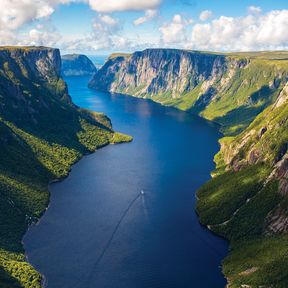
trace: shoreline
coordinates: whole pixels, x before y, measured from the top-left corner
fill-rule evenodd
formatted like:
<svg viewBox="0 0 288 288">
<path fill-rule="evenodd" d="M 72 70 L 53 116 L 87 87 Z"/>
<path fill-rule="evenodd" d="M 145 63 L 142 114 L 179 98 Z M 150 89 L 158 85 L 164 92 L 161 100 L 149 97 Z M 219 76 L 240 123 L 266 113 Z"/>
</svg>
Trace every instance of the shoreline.
<svg viewBox="0 0 288 288">
<path fill-rule="evenodd" d="M 134 96 L 130 94 L 126 94 L 115 92 L 106 91 L 102 91 L 91 88 L 89 89 L 91 89 L 98 92 L 114 94 L 123 96 L 127 96 L 132 97 L 138 99 L 147 100 L 160 105 L 161 106 L 168 108 L 170 108 L 176 111 L 180 111 L 187 114 L 198 118 L 207 123 L 217 127 L 220 136 L 218 140 L 219 150 L 215 153 L 213 158 L 214 168 L 209 174 L 211 179 L 213 178 L 212 174 L 216 167 L 216 164 L 214 160 L 215 155 L 221 151 L 221 147 L 220 140 L 224 137 L 225 137 L 223 133 L 221 132 L 221 128 L 223 127 L 220 123 L 213 121 L 207 119 L 199 115 L 191 113 L 188 111 L 183 110 L 173 106 L 167 105 L 164 104 L 159 101 L 156 101 L 150 98 L 146 98 Z M 230 241 L 226 238 L 218 234 L 214 231 L 210 229 L 209 225 L 206 225 L 200 222 L 199 215 L 196 210 L 196 206 L 199 199 L 197 195 L 197 190 L 210 180 L 207 180 L 196 190 L 194 195 L 195 195 L 196 202 L 195 204 L 194 211 L 197 217 L 198 221 L 198 223 L 213 235 L 221 239 L 222 239 L 228 243 L 228 247 L 230 247 Z M 228 254 L 222 259 L 220 269 L 221 267 L 221 272 L 227 282 L 226 286 L 222 288 L 228 288 L 229 286 L 229 282 L 227 278 L 225 276 L 223 272 L 222 265 L 223 260 L 229 255 L 229 251 L 228 249 Z"/>
<path fill-rule="evenodd" d="M 214 156 L 220 151 L 220 140 L 223 136 L 223 134 L 220 130 L 221 126 L 219 123 L 212 121 L 206 119 L 196 114 L 189 113 L 188 111 L 182 110 L 172 106 L 166 105 L 164 105 L 160 102 L 155 101 L 151 99 L 149 99 L 138 97 L 133 96 L 128 94 L 115 93 L 113 94 L 118 94 L 123 96 L 127 96 L 147 101 L 147 100 L 160 105 L 160 106 L 168 108 L 176 111 L 179 112 L 179 111 L 185 113 L 185 114 L 193 116 L 209 124 L 217 127 L 217 130 L 219 134 L 219 139 L 217 140 L 219 147 L 219 151 L 218 149 Z M 86 156 L 88 156 L 95 153 L 98 149 L 103 148 L 109 145 L 122 144 L 120 143 L 110 143 L 108 144 L 100 147 L 94 151 L 90 153 L 87 153 L 83 155 L 76 161 L 71 166 L 67 175 L 61 178 L 57 179 L 53 179 L 49 181 L 48 186 L 49 195 L 52 195 L 51 194 L 49 190 L 49 185 L 60 182 L 64 181 L 70 174 L 72 170 L 74 165 L 75 165 Z M 197 217 L 198 223 L 210 233 L 215 236 L 228 242 L 228 240 L 209 229 L 209 227 L 203 224 L 199 221 L 199 216 L 194 206 L 194 211 Z M 37 223 L 32 224 L 31 226 L 34 225 L 38 225 L 41 223 L 41 219 L 46 211 L 49 209 L 50 205 L 50 200 L 49 203 L 44 212 L 42 216 L 38 219 Z M 42 282 L 41 287 L 46 288 L 47 282 L 46 283 L 47 280 L 44 275 L 40 274 L 44 278 Z M 217 266 L 219 267 L 222 274 L 224 276 L 222 268 L 222 264 L 221 266 Z M 197 190 L 196 189 L 194 196 L 195 194 L 196 201 L 198 201 L 197 194 L 196 195 Z M 30 228 L 31 228 L 30 225 L 25 234 L 26 235 Z M 211 174 L 215 167 L 212 171 L 208 172 L 211 178 Z M 199 188 L 204 184 L 207 182 L 205 181 Z M 227 277 L 224 277 L 226 280 L 227 281 Z M 106 93 L 108 93 L 104 91 L 100 91 Z M 224 258 L 220 261 L 222 262 Z M 32 265 L 31 263 L 28 264 Z M 228 281 L 227 284 L 225 285 L 228 285 Z"/>
<path fill-rule="evenodd" d="M 43 212 L 39 218 L 36 219 L 38 220 L 29 224 L 26 231 L 22 238 L 21 243 L 23 247 L 24 253 L 25 261 L 35 269 L 35 271 L 41 275 L 41 286 L 42 288 L 46 288 L 48 284 L 48 281 L 45 275 L 41 273 L 34 267 L 32 263 L 29 262 L 29 257 L 24 247 L 24 240 L 27 234 L 31 228 L 40 224 L 43 217 L 50 207 L 51 203 L 50 197 L 51 195 L 51 191 L 50 193 L 49 186 L 52 184 L 59 183 L 63 181 L 67 178 L 68 178 L 73 168 L 73 166 L 77 164 L 87 156 L 91 155 L 97 152 L 97 150 L 104 148 L 110 145 L 118 145 L 133 142 L 133 137 L 132 140 L 128 142 L 123 142 L 117 143 L 113 142 L 102 145 L 98 147 L 93 151 L 92 152 L 88 152 L 80 156 L 71 166 L 67 174 L 67 175 L 64 176 L 60 178 L 56 178 L 48 181 L 47 186 L 47 190 L 49 194 L 49 199 L 48 204 Z"/>
</svg>

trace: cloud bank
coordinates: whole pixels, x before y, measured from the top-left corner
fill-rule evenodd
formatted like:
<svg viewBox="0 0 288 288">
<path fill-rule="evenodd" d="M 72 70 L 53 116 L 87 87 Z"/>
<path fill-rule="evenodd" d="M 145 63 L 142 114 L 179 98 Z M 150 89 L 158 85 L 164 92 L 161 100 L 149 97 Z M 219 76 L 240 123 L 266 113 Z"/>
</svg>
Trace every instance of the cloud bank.
<svg viewBox="0 0 288 288">
<path fill-rule="evenodd" d="M 138 11 L 150 9 L 154 9 L 160 5 L 161 0 L 88 0 L 88 2 L 93 10 L 97 11 L 98 12 L 109 13 L 118 11 Z"/>
<path fill-rule="evenodd" d="M 233 51 L 237 50 L 241 51 L 248 50 L 264 50 L 283 49 L 288 48 L 288 35 L 287 31 L 288 27 L 288 10 L 277 10 L 264 14 L 259 14 L 261 10 L 255 11 L 253 8 L 254 12 L 244 17 L 232 17 L 222 16 L 217 19 L 212 20 L 210 23 L 201 24 L 197 24 L 192 28 L 190 47 L 196 49 Z"/>
<path fill-rule="evenodd" d="M 215 17 L 211 10 L 203 10 L 195 23 L 187 14 L 186 10 L 184 14 L 176 14 L 169 20 L 165 19 L 158 8 L 160 4 L 166 2 L 159 0 L 62 0 L 0 0 L 0 7 L 6 8 L 0 10 L 0 45 L 37 45 L 56 46 L 63 49 L 79 51 L 118 50 L 129 50 L 160 46 L 202 50 L 229 51 L 272 50 L 288 49 L 288 9 L 263 12 L 261 8 L 256 6 L 247 7 L 247 14 L 243 16 L 231 17 L 224 15 Z M 96 13 L 90 27 L 91 32 L 85 35 L 72 36 L 61 35 L 50 19 L 57 6 L 79 2 L 85 3 Z M 128 23 L 125 18 L 116 18 L 114 12 L 120 13 L 125 11 L 143 11 L 144 15 Z M 140 26 L 149 21 L 154 21 L 155 31 L 147 31 L 147 35 L 143 37 L 143 28 L 137 32 Z M 123 28 L 126 24 L 131 26 L 135 31 L 128 33 Z"/>
<path fill-rule="evenodd" d="M 187 20 L 183 18 L 180 14 L 176 14 L 170 23 L 164 23 L 159 29 L 162 35 L 161 38 L 161 42 L 165 45 L 163 46 L 175 45 L 180 46 L 187 42 L 186 28 L 192 23 L 192 20 Z"/>
</svg>

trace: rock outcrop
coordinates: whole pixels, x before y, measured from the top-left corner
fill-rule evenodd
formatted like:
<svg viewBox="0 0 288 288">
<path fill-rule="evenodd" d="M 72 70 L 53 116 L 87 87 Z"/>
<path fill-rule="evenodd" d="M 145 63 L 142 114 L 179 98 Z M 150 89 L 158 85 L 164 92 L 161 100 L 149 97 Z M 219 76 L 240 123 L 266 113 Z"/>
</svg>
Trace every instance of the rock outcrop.
<svg viewBox="0 0 288 288">
<path fill-rule="evenodd" d="M 221 129 L 225 137 L 220 140 L 221 148 L 215 159 L 217 167 L 213 174 L 213 178 L 198 191 L 197 211 L 201 222 L 215 232 L 231 241 L 231 253 L 224 261 L 223 270 L 229 282 L 228 287 L 288 287 L 287 257 L 288 209 L 288 97 L 288 52 L 229 53 L 225 54 L 162 49 L 149 49 L 142 52 L 110 58 L 91 80 L 90 87 L 104 91 L 123 93 L 138 97 L 149 98 L 162 104 L 169 105 L 198 114 L 221 125 Z"/>
<path fill-rule="evenodd" d="M 87 56 L 78 54 L 68 54 L 62 56 L 62 74 L 65 76 L 80 76 L 91 75 L 95 74 L 97 70 L 94 64 L 93 63 Z"/>
<path fill-rule="evenodd" d="M 133 91 L 133 96 L 142 97 L 158 97 L 162 95 L 169 94 L 172 98 L 176 98 L 191 90 L 201 83 L 206 82 L 202 89 L 204 95 L 209 89 L 209 88 L 216 80 L 221 78 L 227 69 L 227 62 L 224 56 L 219 55 L 191 52 L 182 50 L 166 49 L 148 49 L 141 52 L 136 52 L 131 55 L 110 58 L 102 68 L 98 71 L 90 82 L 90 86 L 97 89 L 105 91 L 126 93 L 131 94 Z"/>
<path fill-rule="evenodd" d="M 22 237 L 30 224 L 38 220 L 44 212 L 49 202 L 48 182 L 67 176 L 73 164 L 84 154 L 92 151 L 110 143 L 131 141 L 131 138 L 114 132 L 109 119 L 103 114 L 89 111 L 78 107 L 72 103 L 66 84 L 61 77 L 61 59 L 59 50 L 45 47 L 0 47 L 0 54 L 0 213 L 0 287 L 41 287 L 41 276 L 26 260 L 22 243 Z"/>
<path fill-rule="evenodd" d="M 53 118 L 52 112 L 57 106 L 51 97 L 52 95 L 60 102 L 64 101 L 72 107 L 73 105 L 68 92 L 67 87 L 61 76 L 61 62 L 60 51 L 57 49 L 41 47 L 39 48 L 4 48 L 0 48 L 0 92 L 2 96 L 0 108 L 0 113 L 3 118 L 21 126 L 28 125 L 32 123 L 41 125 L 42 120 L 46 121 L 44 117 Z"/>
<path fill-rule="evenodd" d="M 98 90 L 131 95 L 137 97 L 148 98 L 166 105 L 172 106 L 198 114 L 208 119 L 220 123 L 225 134 L 234 135 L 242 131 L 254 120 L 255 116 L 261 112 L 273 102 L 287 81 L 287 70 L 285 66 L 280 66 L 280 60 L 284 59 L 286 54 L 277 55 L 279 61 L 272 59 L 273 54 L 230 53 L 226 54 L 170 49 L 148 49 L 133 54 L 113 55 L 97 72 L 89 84 L 90 87 Z M 285 101 L 287 87 L 279 97 L 278 101 Z"/>
</svg>

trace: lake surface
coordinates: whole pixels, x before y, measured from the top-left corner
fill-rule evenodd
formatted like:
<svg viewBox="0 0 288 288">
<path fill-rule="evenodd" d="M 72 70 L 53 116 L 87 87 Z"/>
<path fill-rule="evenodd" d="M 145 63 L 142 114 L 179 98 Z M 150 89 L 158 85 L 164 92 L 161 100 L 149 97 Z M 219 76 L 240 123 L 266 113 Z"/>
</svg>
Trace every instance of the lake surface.
<svg viewBox="0 0 288 288">
<path fill-rule="evenodd" d="M 197 216 L 194 211 L 195 203 L 195 190 L 209 178 L 209 172 L 214 169 L 213 156 L 219 149 L 217 142 L 220 136 L 216 127 L 202 119 L 174 109 L 161 106 L 150 101 L 127 96 L 96 92 L 87 88 L 88 77 L 66 77 L 72 98 L 77 105 L 107 114 L 112 119 L 114 129 L 134 136 L 133 143 L 108 146 L 84 158 L 74 166 L 69 177 L 62 182 L 50 185 L 51 203 L 49 208 L 38 225 L 31 227 L 23 240 L 30 261 L 46 278 L 48 288 L 214 288 L 224 288 L 226 282 L 221 273 L 220 265 L 227 252 L 227 242 L 214 235 L 199 224 Z M 140 195 L 142 189 L 146 194 Z"/>
</svg>

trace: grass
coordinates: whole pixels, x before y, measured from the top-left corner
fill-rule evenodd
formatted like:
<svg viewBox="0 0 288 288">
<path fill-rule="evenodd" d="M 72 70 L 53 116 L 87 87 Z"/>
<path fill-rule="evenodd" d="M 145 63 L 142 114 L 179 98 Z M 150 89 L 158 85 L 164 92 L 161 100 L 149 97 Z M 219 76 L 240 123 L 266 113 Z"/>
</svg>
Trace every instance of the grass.
<svg viewBox="0 0 288 288">
<path fill-rule="evenodd" d="M 288 274 L 286 268 L 288 264 L 287 235 L 279 235 L 269 236 L 265 234 L 268 214 L 281 207 L 283 211 L 287 211 L 287 197 L 283 197 L 278 191 L 278 181 L 268 178 L 273 169 L 274 164 L 281 159 L 286 152 L 288 140 L 288 108 L 285 104 L 277 108 L 272 104 L 256 117 L 253 121 L 244 131 L 233 137 L 226 137 L 221 140 L 221 150 L 215 157 L 217 168 L 212 179 L 200 189 L 198 193 L 199 199 L 197 207 L 202 223 L 209 225 L 213 231 L 231 240 L 231 250 L 228 257 L 223 261 L 223 272 L 229 280 L 230 288 L 243 287 L 240 285 L 247 285 L 252 288 L 264 287 L 283 288 L 288 286 Z M 232 172 L 228 165 L 235 160 L 244 162 L 247 167 L 237 172 Z M 253 165 L 248 161 L 251 151 L 257 151 L 259 164 Z M 258 133 L 265 128 L 263 134 Z M 264 169 L 259 171 L 262 164 Z M 250 201 L 244 200 L 251 197 Z M 217 213 L 220 209 L 221 214 Z"/>
<path fill-rule="evenodd" d="M 47 51 L 47 49 L 52 49 L 47 47 L 41 46 L 20 46 L 22 45 L 16 46 L 11 46 L 7 45 L 9 46 L 0 46 L 0 51 L 22 51 L 26 52 L 37 51 Z"/>
<path fill-rule="evenodd" d="M 273 83 L 279 68 L 277 65 L 269 65 L 259 59 L 251 61 L 245 69 L 237 69 L 229 85 L 225 87 L 218 88 L 219 94 L 215 100 L 210 102 L 201 113 L 204 118 L 215 121 L 223 126 L 223 130 L 226 135 L 237 134 L 245 129 L 254 119 L 261 112 L 273 102 L 274 102 L 284 84 L 277 83 L 276 87 L 270 85 Z M 279 82 L 285 83 L 285 75 L 287 75 L 288 67 L 288 61 L 285 61 L 286 65 L 283 70 L 283 79 L 278 79 Z M 232 128 L 238 125 L 238 129 Z"/>
<path fill-rule="evenodd" d="M 227 172 L 210 180 L 199 189 L 197 193 L 198 200 L 196 209 L 203 224 L 212 225 L 220 224 L 228 220 L 232 217 L 234 212 L 247 202 L 246 201 L 256 195 L 263 186 L 263 180 L 268 175 L 269 171 L 265 165 L 259 164 L 254 166 L 244 169 L 239 172 Z M 221 213 L 217 212 L 221 210 Z"/>
<path fill-rule="evenodd" d="M 22 244 L 22 238 L 30 224 L 35 222 L 41 217 L 47 206 L 49 201 L 48 183 L 52 180 L 66 177 L 70 171 L 71 165 L 80 159 L 84 154 L 92 152 L 110 143 L 123 142 L 133 140 L 130 136 L 113 132 L 110 120 L 105 115 L 76 107 L 71 101 L 65 82 L 58 75 L 56 64 L 60 59 L 59 51 L 55 49 L 54 64 L 45 54 L 51 49 L 41 48 L 4 48 L 0 48 L 0 170 L 0 287 L 6 288 L 41 288 L 41 275 L 26 261 Z M 47 69 L 44 77 L 35 65 L 38 59 Z M 12 50 L 19 53 L 6 53 Z"/>
<path fill-rule="evenodd" d="M 130 142 L 134 139 L 131 136 L 117 132 L 113 134 L 113 136 L 110 141 L 113 144 L 117 144 Z"/>
<path fill-rule="evenodd" d="M 152 83 L 159 81 L 159 88 L 150 89 L 150 84 L 139 79 L 136 81 L 129 81 L 125 84 L 122 80 L 123 73 L 130 79 L 133 75 L 129 71 L 123 70 L 120 65 L 114 74 L 109 75 L 109 80 L 116 88 L 115 92 L 123 93 L 139 97 L 148 98 L 165 105 L 172 106 L 196 114 L 198 114 L 207 119 L 219 123 L 222 127 L 222 131 L 225 135 L 234 136 L 240 133 L 252 123 L 256 116 L 273 103 L 286 82 L 288 75 L 288 52 L 283 51 L 234 53 L 215 53 L 191 51 L 185 51 L 185 59 L 191 57 L 191 62 L 194 65 L 192 70 L 187 72 L 184 78 L 177 78 L 178 73 L 177 66 L 173 65 L 173 72 L 176 76 L 166 85 L 162 85 L 166 80 L 164 70 L 169 68 L 173 59 L 164 59 L 163 67 L 159 73 L 155 75 Z M 212 74 L 214 65 L 216 60 L 221 62 L 221 67 L 217 67 L 217 74 Z M 170 50 L 175 54 L 180 53 L 182 50 Z M 111 57 L 115 60 L 119 55 L 117 54 Z M 204 86 L 211 88 L 205 92 Z M 103 69 L 105 69 L 109 66 L 108 61 Z M 120 61 L 125 61 L 122 56 Z M 134 67 L 131 71 L 138 68 Z"/>
<path fill-rule="evenodd" d="M 272 182 L 267 185 L 261 189 L 257 191 L 257 194 L 248 202 L 243 205 L 239 206 L 240 207 L 236 214 L 230 218 L 230 220 L 227 224 L 223 225 L 213 228 L 213 230 L 229 239 L 234 242 L 235 241 L 252 239 L 255 237 L 263 235 L 265 232 L 266 218 L 270 211 L 273 211 L 280 204 L 283 199 L 281 195 L 277 193 L 278 187 L 277 189 L 278 183 L 276 182 Z"/>
<path fill-rule="evenodd" d="M 123 58 L 128 57 L 132 55 L 129 53 L 113 53 L 108 57 L 110 58 L 107 58 L 112 60 L 119 57 L 125 57 Z"/>
<path fill-rule="evenodd" d="M 252 288 L 264 287 L 283 288 L 287 288 L 288 278 L 288 270 L 287 272 L 288 256 L 287 250 L 288 244 L 288 235 L 280 235 L 276 236 L 263 238 L 262 237 L 247 241 L 241 241 L 233 244 L 229 256 L 224 261 L 223 265 L 225 274 L 231 284 L 229 287 L 234 288 L 238 288 L 242 285 L 248 285 Z M 249 270 L 254 272 L 249 272 Z"/>
<path fill-rule="evenodd" d="M 215 232 L 231 241 L 231 250 L 228 257 L 223 261 L 223 271 L 229 282 L 229 288 L 247 287 L 252 288 L 288 288 L 288 235 L 267 236 L 265 232 L 267 227 L 267 216 L 279 207 L 287 212 L 288 202 L 287 197 L 281 196 L 279 192 L 278 180 L 269 178 L 274 166 L 283 156 L 287 152 L 288 134 L 288 107 L 287 103 L 276 109 L 273 105 L 286 84 L 288 75 L 288 51 L 278 51 L 218 53 L 192 51 L 186 51 L 185 56 L 192 54 L 190 64 L 194 66 L 183 78 L 178 77 L 177 64 L 173 65 L 168 74 L 163 73 L 173 60 L 164 58 L 160 68 L 153 81 L 159 81 L 158 91 L 155 85 L 149 90 L 149 83 L 143 83 L 138 79 L 132 86 L 128 83 L 119 85 L 119 79 L 123 80 L 123 72 L 120 65 L 116 73 L 109 78 L 122 92 L 139 97 L 149 98 L 162 104 L 171 106 L 196 114 L 220 124 L 221 130 L 225 137 L 220 140 L 221 150 L 215 156 L 216 170 L 212 173 L 213 178 L 200 188 L 197 194 L 198 200 L 196 209 L 202 222 Z M 216 62 L 223 58 L 224 62 L 217 66 Z M 182 51 L 173 50 L 172 52 L 180 55 Z M 197 59 L 201 59 L 201 65 L 197 65 Z M 234 169 L 237 163 L 241 170 Z M 205 74 L 201 74 L 201 69 L 205 70 Z M 179 87 L 185 87 L 180 92 Z M 171 77 L 172 73 L 177 79 Z"/>
</svg>

